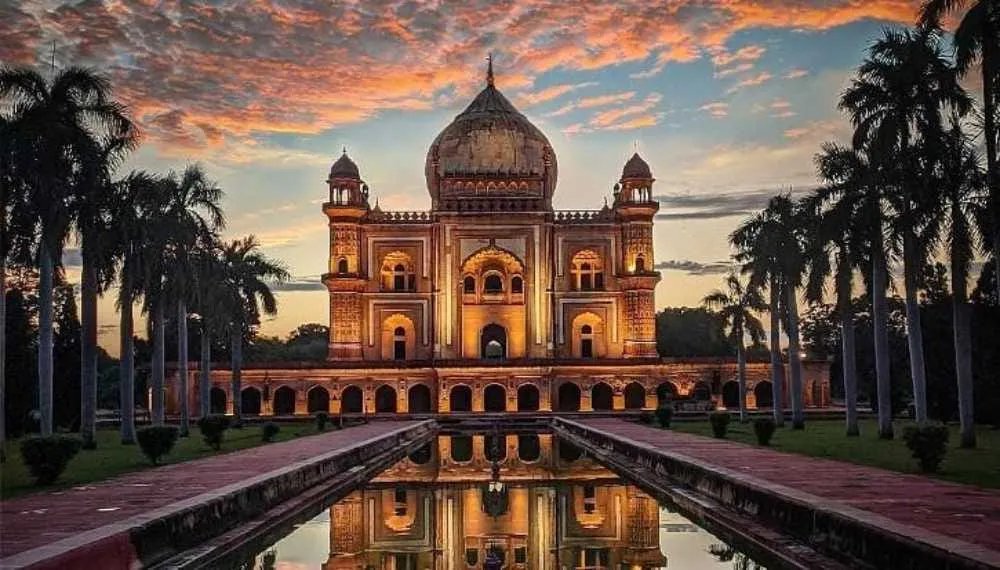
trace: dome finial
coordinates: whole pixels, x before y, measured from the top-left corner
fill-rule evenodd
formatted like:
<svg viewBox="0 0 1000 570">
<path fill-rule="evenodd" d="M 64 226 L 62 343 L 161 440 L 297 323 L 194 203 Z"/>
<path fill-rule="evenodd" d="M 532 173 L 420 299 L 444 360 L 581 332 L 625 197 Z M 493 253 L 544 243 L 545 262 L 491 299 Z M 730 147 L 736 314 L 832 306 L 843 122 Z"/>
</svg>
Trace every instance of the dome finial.
<svg viewBox="0 0 1000 570">
<path fill-rule="evenodd" d="M 494 81 L 493 62 L 492 53 L 488 53 L 487 59 L 488 63 L 487 76 L 487 86 L 494 86 Z"/>
<path fill-rule="evenodd" d="M 342 148 L 342 155 L 347 155 L 346 146 L 345 144 Z"/>
</svg>

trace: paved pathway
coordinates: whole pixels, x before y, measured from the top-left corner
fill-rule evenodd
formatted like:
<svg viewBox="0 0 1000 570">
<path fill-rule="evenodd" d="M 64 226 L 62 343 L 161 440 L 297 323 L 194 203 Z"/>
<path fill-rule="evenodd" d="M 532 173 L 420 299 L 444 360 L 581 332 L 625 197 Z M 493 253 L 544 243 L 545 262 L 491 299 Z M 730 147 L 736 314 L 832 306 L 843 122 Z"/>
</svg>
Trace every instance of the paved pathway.
<svg viewBox="0 0 1000 570">
<path fill-rule="evenodd" d="M 898 522 L 974 544 L 1000 553 L 1000 492 L 870 467 L 788 453 L 706 437 L 653 428 L 635 423 L 612 419 L 594 419 L 580 422 L 589 427 L 708 463 L 802 491 L 852 507 L 872 512 Z"/>
<path fill-rule="evenodd" d="M 48 492 L 5 501 L 0 504 L 0 559 L 24 551 L 110 524 L 253 477 L 326 453 L 418 423 L 414 422 L 375 422 L 351 428 L 162 467 L 124 475 L 106 481 L 84 485 L 56 492 Z"/>
</svg>

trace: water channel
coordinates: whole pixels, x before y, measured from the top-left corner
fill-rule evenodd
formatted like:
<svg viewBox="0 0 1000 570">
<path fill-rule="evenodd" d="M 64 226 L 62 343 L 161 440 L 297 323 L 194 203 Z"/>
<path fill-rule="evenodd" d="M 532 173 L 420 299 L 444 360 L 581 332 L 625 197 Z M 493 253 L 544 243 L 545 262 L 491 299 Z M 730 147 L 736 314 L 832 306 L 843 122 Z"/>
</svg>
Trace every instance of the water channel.
<svg viewBox="0 0 1000 570">
<path fill-rule="evenodd" d="M 549 433 L 499 434 L 445 434 L 346 495 L 326 499 L 301 510 L 287 525 L 257 536 L 211 566 L 244 570 L 284 569 L 361 570 L 534 570 L 761 569 L 765 567 L 695 523 L 672 505 L 663 504 Z"/>
</svg>

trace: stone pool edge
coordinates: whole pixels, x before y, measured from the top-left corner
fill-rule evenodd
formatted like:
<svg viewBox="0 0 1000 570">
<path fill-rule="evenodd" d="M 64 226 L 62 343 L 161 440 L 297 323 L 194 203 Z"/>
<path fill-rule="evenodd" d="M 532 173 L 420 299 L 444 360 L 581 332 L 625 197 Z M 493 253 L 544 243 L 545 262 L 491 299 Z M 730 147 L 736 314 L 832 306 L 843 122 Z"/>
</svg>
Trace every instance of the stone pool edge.
<svg viewBox="0 0 1000 570">
<path fill-rule="evenodd" d="M 750 515 L 795 537 L 830 556 L 846 557 L 878 567 L 913 567 L 982 570 L 1000 567 L 1000 554 L 985 547 L 893 520 L 881 515 L 705 462 L 683 454 L 658 448 L 622 435 L 602 432 L 574 420 L 554 418 L 552 424 L 556 434 L 577 437 L 609 452 L 621 454 L 636 461 L 652 474 L 666 476 L 736 511 Z M 636 474 L 640 478 L 649 474 Z"/>
<path fill-rule="evenodd" d="M 116 567 L 125 568 L 155 564 L 181 549 L 206 541 L 259 515 L 302 492 L 326 481 L 340 473 L 393 452 L 415 439 L 430 440 L 439 430 L 434 420 L 425 420 L 356 442 L 344 447 L 215 489 L 123 520 L 86 531 L 0 560 L 0 568 L 52 568 L 85 567 L 96 560 L 127 560 Z"/>
</svg>

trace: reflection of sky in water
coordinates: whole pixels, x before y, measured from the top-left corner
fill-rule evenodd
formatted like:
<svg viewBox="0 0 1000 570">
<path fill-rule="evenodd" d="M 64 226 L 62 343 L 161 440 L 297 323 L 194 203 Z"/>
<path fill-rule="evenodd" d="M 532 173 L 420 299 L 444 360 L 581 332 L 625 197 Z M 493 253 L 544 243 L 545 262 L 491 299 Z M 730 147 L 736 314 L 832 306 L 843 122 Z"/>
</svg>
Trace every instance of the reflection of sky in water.
<svg viewBox="0 0 1000 570">
<path fill-rule="evenodd" d="M 668 559 L 667 567 L 673 570 L 726 570 L 739 567 L 737 560 L 721 561 L 709 552 L 712 545 L 722 545 L 717 538 L 676 512 L 661 508 L 659 512 L 659 549 Z M 269 548 L 277 553 L 275 570 L 319 570 L 329 561 L 331 536 L 330 527 L 330 510 L 326 509 L 313 519 L 299 525 L 288 535 Z M 258 555 L 256 568 L 264 570 L 262 555 Z M 573 568 L 564 562 L 563 568 Z M 748 568 L 755 568 L 751 563 Z"/>
</svg>

